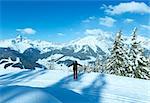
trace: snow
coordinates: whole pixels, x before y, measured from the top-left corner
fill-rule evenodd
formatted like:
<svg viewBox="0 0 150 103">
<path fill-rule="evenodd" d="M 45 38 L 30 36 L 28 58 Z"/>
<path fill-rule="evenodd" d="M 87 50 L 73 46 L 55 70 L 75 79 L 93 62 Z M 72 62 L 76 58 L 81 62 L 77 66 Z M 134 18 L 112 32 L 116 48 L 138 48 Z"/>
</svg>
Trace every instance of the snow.
<svg viewBox="0 0 150 103">
<path fill-rule="evenodd" d="M 21 86 L 11 86 L 7 87 L 8 86 L 4 87 L 1 91 L 2 94 L 0 95 L 5 95 L 5 93 L 9 92 L 8 96 L 3 96 L 1 100 L 0 99 L 0 103 L 7 103 L 5 102 L 10 103 L 62 103 L 53 96 L 46 92 L 42 91 L 42 90 L 31 87 Z M 17 92 L 13 92 L 14 89 Z M 9 100 L 8 98 L 9 96 Z"/>
<path fill-rule="evenodd" d="M 60 60 L 60 61 L 64 61 L 68 59 L 74 61 L 76 61 L 83 65 L 87 65 L 88 63 L 89 62 L 97 60 L 94 58 L 95 57 L 89 56 L 90 59 L 86 60 L 80 60 L 80 59 L 69 56 L 65 56 L 65 57 Z"/>
<path fill-rule="evenodd" d="M 83 46 L 87 45 L 91 48 L 96 52 L 97 50 L 97 46 L 101 48 L 101 49 L 107 53 L 109 53 L 109 50 L 107 50 L 111 47 L 113 38 L 110 34 L 104 32 L 103 35 L 101 31 L 100 31 L 96 33 L 95 30 L 91 32 L 90 33 L 89 31 L 90 35 L 86 35 L 85 37 L 75 40 L 72 41 L 67 43 L 55 43 L 46 41 L 36 40 L 31 40 L 24 37 L 20 40 L 17 39 L 19 38 L 8 39 L 4 40 L 0 40 L 0 44 L 2 44 L 4 45 L 0 45 L 0 47 L 9 47 L 22 53 L 27 49 L 32 47 L 33 48 L 37 48 L 43 53 L 50 51 L 52 49 L 60 49 L 60 50 L 64 47 L 73 47 L 76 53 L 77 52 L 81 50 Z M 150 39 L 145 37 L 139 36 L 138 35 L 138 40 L 141 41 L 142 45 L 142 47 L 146 48 L 146 49 L 150 50 Z M 130 37 L 124 36 L 125 40 L 125 43 L 128 44 L 130 43 Z M 13 39 L 16 43 L 14 44 L 12 43 Z M 95 34 L 90 34 L 93 33 Z M 101 34 L 96 34 L 99 33 Z"/>
<path fill-rule="evenodd" d="M 4 68 L 5 65 L 9 63 L 15 63 L 13 64 L 18 63 L 20 63 L 20 58 L 18 58 L 17 56 L 16 61 L 12 61 L 10 57 L 7 59 L 1 59 L 0 62 L 4 61 L 8 61 L 7 62 L 0 65 L 0 68 Z M 10 66 L 11 67 L 7 67 L 7 69 L 12 69 L 12 67 Z M 14 68 L 13 69 L 21 69 L 18 67 Z"/>
<path fill-rule="evenodd" d="M 96 52 L 97 50 L 97 45 L 99 47 L 104 51 L 108 53 L 109 52 L 108 49 L 111 45 L 112 42 L 109 41 L 101 37 L 97 36 L 90 35 L 88 36 L 84 36 L 86 37 L 76 40 L 73 41 L 69 44 L 71 45 L 75 47 L 76 47 L 76 52 L 80 51 L 84 45 L 88 45 L 90 47 Z"/>
<path fill-rule="evenodd" d="M 146 48 L 146 49 L 150 50 L 150 38 L 146 37 L 143 37 L 138 35 L 137 38 L 138 42 L 142 41 L 141 42 L 142 47 Z M 125 40 L 126 38 L 125 43 L 127 44 L 131 43 L 131 41 L 130 37 L 126 36 L 122 36 L 124 37 Z"/>
<path fill-rule="evenodd" d="M 92 73 L 80 73 L 79 76 L 78 80 L 73 80 L 72 73 L 72 72 L 61 70 L 21 70 L 5 69 L 1 68 L 0 71 L 0 103 L 34 103 L 149 103 L 150 99 L 150 80 L 145 80 L 125 77 L 105 74 L 96 73 L 90 72 Z"/>
<path fill-rule="evenodd" d="M 23 53 L 26 49 L 31 48 L 36 48 L 42 52 L 40 53 L 44 53 L 50 51 L 49 47 L 50 49 L 50 47 L 52 48 L 59 49 L 63 47 L 65 45 L 61 44 L 61 45 L 59 44 L 45 41 L 37 40 L 32 40 L 25 38 L 20 39 L 22 40 L 18 40 L 18 38 L 14 38 L 12 39 L 0 40 L 0 44 L 2 44 L 4 45 L 0 45 L 0 47 L 7 47 L 5 48 L 9 47 L 15 50 L 21 52 L 19 53 Z M 14 41 L 15 43 L 12 42 Z"/>
<path fill-rule="evenodd" d="M 29 42 L 29 40 L 26 40 L 26 39 L 21 42 L 17 41 L 18 40 L 15 41 L 16 43 L 11 42 L 16 39 L 9 39 L 7 40 L 0 40 L 0 44 L 4 44 L 2 45 L 0 45 L 0 47 L 6 47 L 6 48 L 8 47 L 13 48 L 11 49 L 21 52 L 19 53 L 23 53 L 26 49 L 33 47 L 34 48 L 36 48 L 32 46 Z"/>
<path fill-rule="evenodd" d="M 6 40 L 0 40 L 0 44 L 2 44 L 4 45 L 0 45 L 0 47 L 10 47 L 12 42 L 10 42 L 14 39 L 8 39 Z"/>
</svg>

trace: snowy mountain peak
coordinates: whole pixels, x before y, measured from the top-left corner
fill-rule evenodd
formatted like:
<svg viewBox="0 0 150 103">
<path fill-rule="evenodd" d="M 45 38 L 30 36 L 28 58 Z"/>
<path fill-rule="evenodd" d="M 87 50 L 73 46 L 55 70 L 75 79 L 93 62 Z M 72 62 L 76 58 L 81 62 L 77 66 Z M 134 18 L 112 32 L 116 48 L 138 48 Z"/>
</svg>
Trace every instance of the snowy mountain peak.
<svg viewBox="0 0 150 103">
<path fill-rule="evenodd" d="M 85 37 L 71 42 L 70 45 L 74 46 L 75 48 L 76 46 L 76 52 L 82 49 L 83 46 L 87 45 L 91 48 L 96 52 L 97 50 L 97 46 L 101 48 L 103 51 L 108 52 L 109 52 L 108 49 L 112 43 L 111 39 L 108 38 L 104 36 L 98 35 L 87 35 L 89 36 L 85 36 Z"/>
<path fill-rule="evenodd" d="M 16 38 L 17 43 L 18 42 L 22 42 L 22 38 L 23 39 L 21 35 L 19 33 L 17 37 Z"/>
</svg>

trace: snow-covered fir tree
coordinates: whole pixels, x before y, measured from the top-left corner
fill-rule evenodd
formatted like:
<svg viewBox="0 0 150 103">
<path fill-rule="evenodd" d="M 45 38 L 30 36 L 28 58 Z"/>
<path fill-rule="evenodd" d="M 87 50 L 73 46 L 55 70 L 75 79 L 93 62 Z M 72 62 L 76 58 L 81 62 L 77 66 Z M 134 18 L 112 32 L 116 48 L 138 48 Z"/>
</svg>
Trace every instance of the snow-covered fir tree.
<svg viewBox="0 0 150 103">
<path fill-rule="evenodd" d="M 107 60 L 105 70 L 106 73 L 114 74 L 119 75 L 126 76 L 126 67 L 128 63 L 126 62 L 128 61 L 127 58 L 128 60 L 127 53 L 127 48 L 125 48 L 125 46 L 123 42 L 123 40 L 121 36 L 122 36 L 122 32 L 120 30 L 116 35 L 115 41 L 112 48 L 110 52 L 111 52 L 111 54 Z"/>
<path fill-rule="evenodd" d="M 143 52 L 144 54 L 144 50 L 141 46 L 139 41 L 137 41 L 137 28 L 134 28 L 131 39 L 131 46 L 129 52 L 128 68 L 127 69 L 127 76 L 131 77 L 140 78 L 146 79 L 150 79 L 150 70 L 146 67 L 148 67 L 148 58 L 147 60 L 145 56 L 144 58 Z"/>
<path fill-rule="evenodd" d="M 103 68 L 102 61 L 101 62 L 100 58 L 98 54 L 95 61 L 95 66 L 93 71 L 95 72 L 99 72 L 102 73 L 103 72 Z"/>
<path fill-rule="evenodd" d="M 148 66 L 150 70 L 150 57 L 149 55 L 148 62 Z"/>
<path fill-rule="evenodd" d="M 91 72 L 95 69 L 94 68 L 91 64 L 88 63 L 88 65 L 84 65 L 83 69 L 84 67 L 84 72 L 90 73 Z"/>
</svg>

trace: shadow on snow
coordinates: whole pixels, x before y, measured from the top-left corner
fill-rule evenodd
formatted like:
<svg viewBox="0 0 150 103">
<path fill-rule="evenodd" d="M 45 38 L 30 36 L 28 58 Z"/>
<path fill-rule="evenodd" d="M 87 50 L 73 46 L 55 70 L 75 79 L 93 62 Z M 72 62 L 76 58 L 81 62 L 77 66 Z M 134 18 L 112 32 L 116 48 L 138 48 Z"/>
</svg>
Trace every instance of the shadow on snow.
<svg viewBox="0 0 150 103">
<path fill-rule="evenodd" d="M 65 89 L 65 85 L 73 81 L 73 75 L 68 75 L 70 76 L 65 77 L 58 82 L 50 86 L 43 88 L 32 87 L 24 86 L 7 86 L 7 85 L 20 82 L 23 81 L 27 81 L 31 80 L 40 75 L 45 73 L 47 71 L 45 70 L 35 71 L 29 70 L 28 71 L 24 71 L 17 73 L 13 74 L 5 74 L 0 76 L 0 85 L 2 85 L 2 87 L 0 87 L 0 97 L 2 98 L 0 101 L 0 103 L 3 103 L 11 101 L 19 96 L 20 96 L 29 92 L 32 92 L 30 91 L 31 87 L 33 90 L 42 90 L 42 91 L 47 93 L 50 94 L 55 97 L 59 100 L 64 103 L 100 103 L 101 99 L 101 93 L 106 84 L 105 79 L 105 75 L 103 74 L 99 74 L 95 80 L 88 86 L 82 89 L 82 93 L 80 94 L 66 88 Z M 76 81 L 80 81 L 80 80 L 82 77 L 83 73 L 80 73 L 79 75 L 79 79 Z M 28 89 L 23 89 L 26 88 Z"/>
<path fill-rule="evenodd" d="M 8 85 L 21 82 L 24 81 L 22 82 L 27 82 L 37 77 L 38 76 L 43 74 L 46 73 L 46 70 L 40 70 L 36 71 L 32 70 L 28 70 L 26 71 L 22 71 L 18 73 L 12 73 L 4 74 L 0 76 L 0 85 L 4 85 L 2 86 L 7 85 Z"/>
</svg>

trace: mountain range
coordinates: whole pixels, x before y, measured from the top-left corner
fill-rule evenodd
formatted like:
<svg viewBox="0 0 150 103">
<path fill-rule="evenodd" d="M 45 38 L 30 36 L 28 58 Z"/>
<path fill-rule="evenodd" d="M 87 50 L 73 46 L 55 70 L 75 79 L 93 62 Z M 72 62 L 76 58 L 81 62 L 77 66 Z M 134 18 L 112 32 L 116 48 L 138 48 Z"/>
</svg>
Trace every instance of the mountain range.
<svg viewBox="0 0 150 103">
<path fill-rule="evenodd" d="M 87 35 L 83 38 L 78 39 L 67 43 L 56 43 L 39 40 L 31 40 L 23 37 L 19 35 L 16 38 L 12 39 L 0 40 L 0 65 L 3 65 L 5 69 L 6 68 L 10 66 L 16 67 L 23 68 L 35 69 L 35 67 L 44 68 L 48 68 L 47 64 L 48 65 L 51 62 L 57 61 L 57 64 L 62 64 L 69 65 L 72 61 L 76 60 L 80 63 L 82 64 L 93 63 L 96 59 L 98 56 L 101 60 L 105 60 L 109 55 L 110 54 L 109 49 L 112 47 L 114 39 L 113 36 L 111 36 L 103 34 L 99 34 L 97 35 Z M 144 49 L 145 47 L 145 55 L 148 56 L 150 55 L 150 39 L 148 38 L 139 36 L 138 39 L 141 43 L 143 47 Z M 130 43 L 130 38 L 124 36 L 125 43 L 128 44 Z"/>
</svg>

